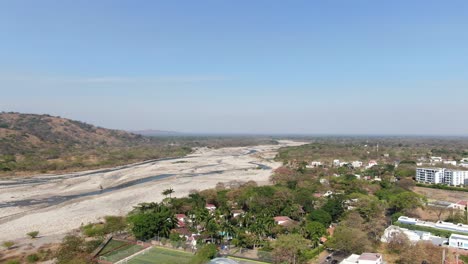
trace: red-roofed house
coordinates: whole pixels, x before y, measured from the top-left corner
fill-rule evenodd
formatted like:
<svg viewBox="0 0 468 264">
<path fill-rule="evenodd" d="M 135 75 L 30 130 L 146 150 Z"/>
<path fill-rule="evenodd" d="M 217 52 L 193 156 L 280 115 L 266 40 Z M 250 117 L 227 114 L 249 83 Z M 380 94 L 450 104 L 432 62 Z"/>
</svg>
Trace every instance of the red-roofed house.
<svg viewBox="0 0 468 264">
<path fill-rule="evenodd" d="M 453 208 L 460 210 L 465 210 L 465 208 L 468 208 L 468 201 L 466 200 L 461 200 L 457 202 L 458 203 L 452 205 Z"/>
<path fill-rule="evenodd" d="M 314 193 L 313 196 L 317 198 L 321 198 L 323 195 L 324 194 L 318 193 Z"/>
<path fill-rule="evenodd" d="M 216 208 L 217 207 L 213 204 L 206 204 L 205 208 L 209 210 L 210 211 L 214 211 Z"/>
<path fill-rule="evenodd" d="M 176 214 L 176 219 L 177 217 L 178 222 L 177 226 L 180 227 L 185 227 L 186 221 L 188 221 L 188 219 L 186 215 L 184 214 Z"/>
<path fill-rule="evenodd" d="M 370 160 L 367 166 L 366 165 L 366 169 L 372 168 L 374 166 L 378 165 L 377 161 L 373 160 Z"/>
<path fill-rule="evenodd" d="M 273 218 L 275 219 L 274 220 L 277 225 L 281 225 L 283 226 L 287 225 L 292 222 L 294 221 L 287 216 L 277 216 Z"/>
</svg>

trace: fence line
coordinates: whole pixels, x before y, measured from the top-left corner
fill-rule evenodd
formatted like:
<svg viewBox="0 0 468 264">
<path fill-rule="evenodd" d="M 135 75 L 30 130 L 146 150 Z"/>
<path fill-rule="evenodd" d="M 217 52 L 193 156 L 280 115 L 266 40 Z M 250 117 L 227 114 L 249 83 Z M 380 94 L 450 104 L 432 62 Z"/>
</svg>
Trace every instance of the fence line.
<svg viewBox="0 0 468 264">
<path fill-rule="evenodd" d="M 148 251 L 154 247 L 151 246 L 146 248 L 145 248 L 142 250 L 138 252 L 134 253 L 134 254 L 127 257 L 114 263 L 115 264 L 123 264 L 129 262 L 127 261 L 137 256 L 138 255 L 143 254 L 147 251 Z"/>
</svg>

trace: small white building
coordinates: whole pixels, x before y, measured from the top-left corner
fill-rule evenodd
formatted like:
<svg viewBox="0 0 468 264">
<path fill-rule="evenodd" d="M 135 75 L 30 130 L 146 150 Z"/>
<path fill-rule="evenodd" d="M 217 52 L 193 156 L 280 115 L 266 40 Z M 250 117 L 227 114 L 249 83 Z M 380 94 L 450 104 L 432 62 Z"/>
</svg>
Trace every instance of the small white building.
<svg viewBox="0 0 468 264">
<path fill-rule="evenodd" d="M 340 165 L 340 160 L 339 159 L 335 159 L 334 161 L 333 159 L 333 166 L 335 167 L 339 167 Z"/>
<path fill-rule="evenodd" d="M 375 253 L 364 253 L 360 255 L 353 254 L 347 258 L 343 260 L 340 264 L 382 264 L 383 262 L 383 258 L 381 254 Z"/>
<path fill-rule="evenodd" d="M 354 161 L 350 164 L 355 168 L 359 168 L 363 166 L 363 162 L 361 161 Z"/>
<path fill-rule="evenodd" d="M 324 164 L 320 161 L 313 161 L 306 167 L 312 168 L 319 167 L 323 165 Z"/>
<path fill-rule="evenodd" d="M 414 230 L 410 230 L 405 228 L 403 228 L 396 226 L 392 225 L 387 228 L 386 228 L 382 237 L 381 238 L 381 242 L 388 243 L 392 240 L 392 238 L 398 235 L 398 234 L 402 234 L 406 236 L 409 240 L 410 242 L 415 243 L 422 240 L 425 241 L 429 241 L 433 244 L 438 246 L 447 243 L 447 239 L 445 238 L 440 237 L 432 235 L 430 232 L 426 232 Z"/>
<path fill-rule="evenodd" d="M 443 164 L 456 166 L 457 165 L 457 161 L 453 160 L 445 160 L 444 159 Z"/>
<path fill-rule="evenodd" d="M 430 158 L 431 162 L 432 163 L 442 163 L 443 161 L 442 157 L 433 156 Z"/>
<path fill-rule="evenodd" d="M 452 247 L 468 250 L 468 236 L 456 234 L 452 234 L 449 238 L 449 246 Z"/>
</svg>

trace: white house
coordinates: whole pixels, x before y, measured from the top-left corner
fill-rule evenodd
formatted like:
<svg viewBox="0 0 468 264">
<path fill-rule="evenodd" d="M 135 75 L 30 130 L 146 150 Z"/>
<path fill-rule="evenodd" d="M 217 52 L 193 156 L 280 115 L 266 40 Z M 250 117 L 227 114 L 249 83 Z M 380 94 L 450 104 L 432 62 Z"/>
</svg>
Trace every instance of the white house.
<svg viewBox="0 0 468 264">
<path fill-rule="evenodd" d="M 320 161 L 313 161 L 306 167 L 313 168 L 318 167 L 323 165 L 324 164 Z"/>
<path fill-rule="evenodd" d="M 340 160 L 336 159 L 334 160 L 333 161 L 333 166 L 335 167 L 339 167 L 340 165 Z"/>
<path fill-rule="evenodd" d="M 415 243 L 422 240 L 425 241 L 429 241 L 433 243 L 435 245 L 442 245 L 446 243 L 448 239 L 436 236 L 435 236 L 428 232 L 419 231 L 406 229 L 407 228 L 403 228 L 396 226 L 392 225 L 385 229 L 384 234 L 381 238 L 381 242 L 387 243 L 391 241 L 393 237 L 394 237 L 399 234 L 403 234 L 408 238 L 410 242 Z"/>
<path fill-rule="evenodd" d="M 363 166 L 363 162 L 359 161 L 354 161 L 350 164 L 355 168 L 359 168 Z"/>
<path fill-rule="evenodd" d="M 468 236 L 456 234 L 452 234 L 449 238 L 449 246 L 452 247 L 468 250 Z"/>
<path fill-rule="evenodd" d="M 443 164 L 456 166 L 457 165 L 457 161 L 453 160 L 445 160 L 444 159 Z"/>
<path fill-rule="evenodd" d="M 433 156 L 430 158 L 432 164 L 433 163 L 439 163 L 443 162 L 443 161 L 442 157 Z"/>
<path fill-rule="evenodd" d="M 375 253 L 364 253 L 360 255 L 353 254 L 347 258 L 343 260 L 340 264 L 382 264 L 383 262 L 383 258 L 381 254 Z"/>
</svg>

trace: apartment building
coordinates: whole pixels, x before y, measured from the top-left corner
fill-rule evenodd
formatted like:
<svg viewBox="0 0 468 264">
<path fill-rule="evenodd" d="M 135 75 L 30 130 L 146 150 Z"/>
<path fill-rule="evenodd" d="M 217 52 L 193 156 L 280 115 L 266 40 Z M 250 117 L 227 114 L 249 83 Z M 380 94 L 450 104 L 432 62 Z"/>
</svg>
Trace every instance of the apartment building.
<svg viewBox="0 0 468 264">
<path fill-rule="evenodd" d="M 445 184 L 455 186 L 459 186 L 468 185 L 468 171 L 448 169 L 444 168 L 416 168 L 416 181 L 423 183 L 438 184 Z"/>
</svg>

